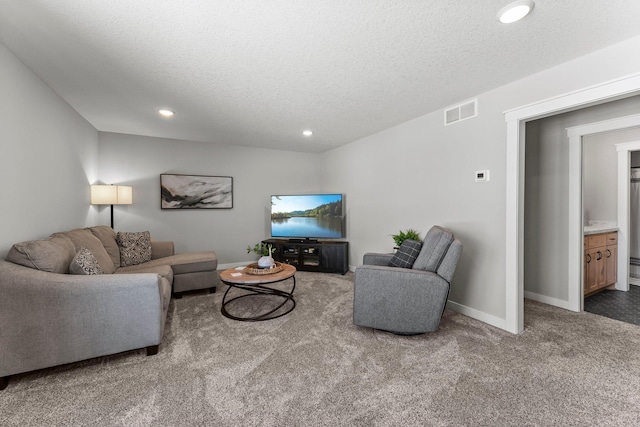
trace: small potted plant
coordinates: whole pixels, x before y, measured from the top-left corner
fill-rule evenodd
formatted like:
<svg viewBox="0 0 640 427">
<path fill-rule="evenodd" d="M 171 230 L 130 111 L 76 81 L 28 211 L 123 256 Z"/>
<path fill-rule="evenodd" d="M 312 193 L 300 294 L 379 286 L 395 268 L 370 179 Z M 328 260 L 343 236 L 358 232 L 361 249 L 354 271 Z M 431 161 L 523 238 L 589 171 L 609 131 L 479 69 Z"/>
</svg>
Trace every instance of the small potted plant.
<svg viewBox="0 0 640 427">
<path fill-rule="evenodd" d="M 395 243 L 394 249 L 399 248 L 405 240 L 409 239 L 411 240 L 420 241 L 420 237 L 419 232 L 410 228 L 404 231 L 400 230 L 398 234 L 391 235 Z"/>
<path fill-rule="evenodd" d="M 252 249 L 251 245 L 247 247 L 247 253 L 253 252 L 262 256 L 258 261 L 258 268 L 271 268 L 276 263 L 272 257 L 272 253 L 275 252 L 275 248 L 273 248 L 272 244 L 266 244 L 259 242 L 254 245 Z"/>
</svg>

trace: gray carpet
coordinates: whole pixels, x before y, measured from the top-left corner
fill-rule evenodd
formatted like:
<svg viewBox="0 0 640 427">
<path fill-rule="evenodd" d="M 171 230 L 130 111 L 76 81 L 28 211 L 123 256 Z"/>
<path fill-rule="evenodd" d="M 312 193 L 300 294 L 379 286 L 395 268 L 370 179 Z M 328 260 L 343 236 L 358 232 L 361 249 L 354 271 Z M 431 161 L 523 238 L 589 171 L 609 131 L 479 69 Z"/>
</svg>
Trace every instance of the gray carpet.
<svg viewBox="0 0 640 427">
<path fill-rule="evenodd" d="M 179 426 L 183 425 L 232 426 L 459 426 L 640 425 L 640 327 L 586 313 L 575 313 L 532 302 L 525 303 L 526 331 L 518 337 L 447 310 L 438 332 L 408 338 L 352 325 L 352 273 L 344 276 L 299 272 L 295 295 L 298 307 L 285 317 L 261 323 L 242 323 L 225 318 L 219 313 L 222 293 L 193 295 L 171 302 L 168 329 L 158 355 L 146 358 L 143 351 L 135 351 L 13 377 L 8 388 L 0 393 L 0 426 L 58 425 L 91 426 L 127 425 L 134 426 Z"/>
</svg>

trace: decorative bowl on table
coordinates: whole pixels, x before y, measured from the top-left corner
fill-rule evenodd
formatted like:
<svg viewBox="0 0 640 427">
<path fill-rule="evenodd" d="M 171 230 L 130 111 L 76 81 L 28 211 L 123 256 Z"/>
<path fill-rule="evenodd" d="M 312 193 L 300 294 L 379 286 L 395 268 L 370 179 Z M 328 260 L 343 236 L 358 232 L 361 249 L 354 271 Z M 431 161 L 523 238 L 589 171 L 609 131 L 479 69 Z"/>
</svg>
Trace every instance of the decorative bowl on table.
<svg viewBox="0 0 640 427">
<path fill-rule="evenodd" d="M 268 268 L 264 268 L 260 267 L 258 263 L 253 263 L 246 266 L 243 271 L 249 274 L 258 275 L 273 274 L 282 271 L 285 267 L 279 262 L 275 262 L 272 266 Z"/>
</svg>

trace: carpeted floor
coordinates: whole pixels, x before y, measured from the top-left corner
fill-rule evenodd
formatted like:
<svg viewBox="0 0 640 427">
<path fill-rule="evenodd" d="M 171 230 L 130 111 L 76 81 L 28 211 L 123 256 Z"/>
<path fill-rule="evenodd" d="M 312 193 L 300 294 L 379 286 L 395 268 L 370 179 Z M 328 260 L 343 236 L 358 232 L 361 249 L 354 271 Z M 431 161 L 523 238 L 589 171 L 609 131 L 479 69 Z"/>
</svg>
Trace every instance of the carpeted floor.
<svg viewBox="0 0 640 427">
<path fill-rule="evenodd" d="M 171 302 L 168 327 L 158 355 L 147 358 L 141 350 L 12 377 L 8 388 L 0 393 L 0 426 L 62 425 L 81 426 L 187 426 L 461 426 L 640 425 L 640 327 L 586 313 L 575 313 L 529 301 L 525 304 L 526 330 L 522 335 L 513 335 L 447 310 L 438 332 L 408 338 L 352 325 L 352 273 L 345 276 L 299 272 L 295 295 L 298 306 L 285 317 L 261 323 L 236 322 L 220 315 L 221 293 L 192 295 Z"/>
</svg>

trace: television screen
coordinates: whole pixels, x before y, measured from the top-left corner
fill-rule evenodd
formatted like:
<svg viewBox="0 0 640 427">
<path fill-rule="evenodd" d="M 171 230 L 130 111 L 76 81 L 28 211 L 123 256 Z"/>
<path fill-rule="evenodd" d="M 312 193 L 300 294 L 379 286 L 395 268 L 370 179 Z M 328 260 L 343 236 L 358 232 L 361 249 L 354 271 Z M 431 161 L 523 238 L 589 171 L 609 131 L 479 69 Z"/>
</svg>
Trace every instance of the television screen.
<svg viewBox="0 0 640 427">
<path fill-rule="evenodd" d="M 277 195 L 271 196 L 271 237 L 306 238 L 344 238 L 344 231 L 343 226 L 344 222 L 343 199 L 343 194 L 313 194 L 309 195 Z"/>
</svg>

